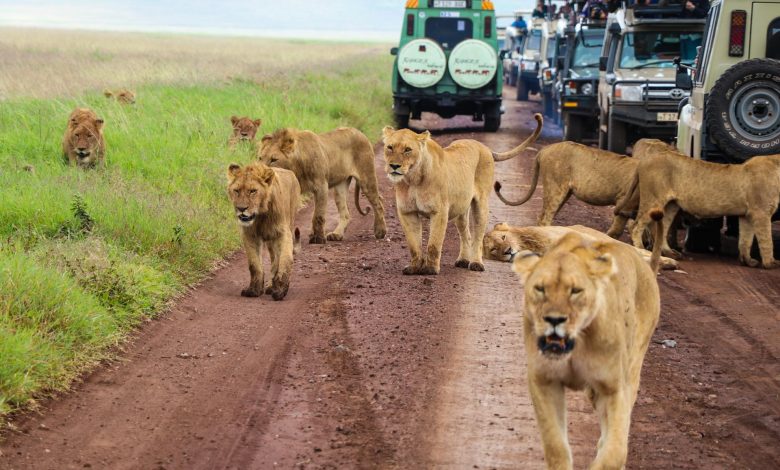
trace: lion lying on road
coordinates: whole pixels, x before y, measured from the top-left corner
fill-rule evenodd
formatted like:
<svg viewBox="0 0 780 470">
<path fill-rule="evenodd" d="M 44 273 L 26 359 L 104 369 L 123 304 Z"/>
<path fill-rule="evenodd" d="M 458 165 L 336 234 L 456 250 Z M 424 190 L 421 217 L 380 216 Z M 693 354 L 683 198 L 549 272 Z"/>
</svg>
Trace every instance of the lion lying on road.
<svg viewBox="0 0 780 470">
<path fill-rule="evenodd" d="M 505 199 L 501 193 L 501 184 L 497 181 L 494 186 L 499 199 L 506 204 L 515 206 L 524 204 L 532 197 L 540 177 L 544 188 L 543 209 L 537 224 L 543 226 L 551 225 L 554 217 L 571 195 L 584 202 L 595 206 L 615 205 L 629 193 L 630 184 L 636 172 L 637 159 L 567 141 L 550 145 L 542 149 L 537 155 L 530 189 L 523 198 L 515 202 Z M 613 222 L 607 233 L 610 237 L 617 238 L 622 234 L 628 219 L 621 214 L 614 216 Z"/>
<path fill-rule="evenodd" d="M 448 221 L 454 219 L 460 236 L 460 251 L 455 266 L 483 272 L 482 251 L 482 242 L 488 218 L 488 200 L 494 172 L 494 161 L 503 161 L 517 156 L 539 136 L 544 122 L 540 114 L 536 114 L 537 128 L 523 143 L 509 152 L 496 153 L 480 142 L 468 139 L 457 140 L 444 149 L 431 139 L 429 131 L 419 134 L 407 129 L 397 131 L 388 126 L 383 129 L 385 149 L 384 155 L 388 177 L 395 189 L 398 215 L 406 237 L 412 257 L 410 265 L 404 268 L 403 274 L 438 274 L 440 270 L 440 257 Z M 422 218 L 430 218 L 430 232 L 426 253 L 422 252 Z M 474 223 L 470 229 L 470 215 Z"/>
<path fill-rule="evenodd" d="M 104 90 L 104 96 L 109 99 L 114 98 L 120 103 L 125 104 L 135 104 L 135 93 L 128 89 L 119 89 L 114 91 L 108 90 Z"/>
<path fill-rule="evenodd" d="M 274 300 L 282 300 L 288 292 L 293 262 L 294 253 L 299 245 L 299 230 L 294 227 L 295 219 L 300 203 L 300 187 L 294 173 L 283 169 L 271 168 L 257 162 L 242 168 L 234 163 L 230 165 L 227 172 L 228 194 L 237 216 L 248 261 L 250 274 L 250 282 L 248 287 L 242 290 L 241 295 L 248 297 L 258 297 L 264 292 L 271 295 Z M 262 250 L 264 243 L 267 247 L 271 262 L 271 282 L 264 286 L 264 272 L 262 256 Z"/>
<path fill-rule="evenodd" d="M 570 233 L 578 233 L 586 240 L 590 242 L 605 242 L 613 240 L 603 233 L 594 229 L 580 225 L 564 227 L 560 226 L 548 226 L 540 227 L 534 226 L 520 227 L 510 226 L 505 223 L 500 223 L 485 235 L 483 245 L 483 255 L 488 259 L 500 261 L 511 262 L 518 253 L 527 250 L 539 254 L 543 254 L 562 238 Z M 660 268 L 666 270 L 671 270 L 679 268 L 676 260 L 661 255 L 660 260 Z M 635 248 L 642 258 L 649 263 L 651 258 L 651 252 L 645 249 Z"/>
<path fill-rule="evenodd" d="M 231 148 L 235 147 L 239 142 L 247 142 L 254 143 L 257 132 L 262 122 L 261 118 L 253 120 L 247 116 L 241 117 L 235 115 L 231 117 L 232 133 L 228 141 L 228 146 Z"/>
<path fill-rule="evenodd" d="M 104 163 L 105 143 L 102 131 L 104 121 L 98 117 L 94 111 L 88 108 L 76 108 L 69 116 L 62 143 L 63 153 L 69 164 L 84 168 L 92 167 Z"/>
<path fill-rule="evenodd" d="M 529 252 L 519 253 L 512 266 L 523 280 L 525 304 L 523 330 L 529 388 L 541 435 L 547 469 L 572 469 L 572 457 L 567 438 L 565 388 L 585 391 L 600 418 L 601 434 L 595 459 L 588 468 L 595 469 L 622 469 L 626 465 L 631 412 L 637 396 L 643 359 L 659 318 L 660 308 L 659 291 L 655 275 L 660 249 L 654 250 L 650 266 L 628 245 L 614 241 L 590 241 L 577 232 L 565 236 L 542 256 Z M 657 220 L 662 217 L 661 211 L 655 211 L 653 217 Z M 661 227 L 656 227 L 656 233 L 660 236 Z"/>
<path fill-rule="evenodd" d="M 635 226 L 632 231 L 632 239 L 635 246 L 642 247 L 642 234 L 651 219 L 650 215 L 653 208 L 663 208 L 665 221 L 672 221 L 679 210 L 701 219 L 728 216 L 739 216 L 739 260 L 752 268 L 760 264 L 750 256 L 754 235 L 757 239 L 763 268 L 771 268 L 776 266 L 773 254 L 771 219 L 780 202 L 780 155 L 762 156 L 753 158 L 740 165 L 725 165 L 688 158 L 682 158 L 676 150 L 654 153 L 652 158 L 641 158 L 631 189 L 632 194 L 638 191 L 639 205 Z M 665 228 L 662 239 L 662 252 L 674 254 L 667 242 L 668 225 L 664 224 Z"/>
<path fill-rule="evenodd" d="M 373 147 L 367 137 L 355 128 L 341 128 L 322 134 L 285 128 L 263 137 L 258 152 L 259 159 L 268 165 L 284 168 L 293 171 L 297 177 L 304 192 L 313 192 L 315 204 L 309 243 L 324 243 L 328 240 L 342 240 L 346 228 L 349 223 L 350 217 L 346 202 L 350 179 L 355 179 L 355 206 L 362 216 L 367 214 L 359 206 L 359 190 L 363 191 L 374 210 L 374 234 L 377 239 L 385 238 L 386 230 L 383 201 L 379 194 L 375 168 Z M 326 236 L 324 232 L 324 222 L 329 188 L 333 188 L 335 201 L 339 214 L 339 222 L 336 228 Z"/>
</svg>

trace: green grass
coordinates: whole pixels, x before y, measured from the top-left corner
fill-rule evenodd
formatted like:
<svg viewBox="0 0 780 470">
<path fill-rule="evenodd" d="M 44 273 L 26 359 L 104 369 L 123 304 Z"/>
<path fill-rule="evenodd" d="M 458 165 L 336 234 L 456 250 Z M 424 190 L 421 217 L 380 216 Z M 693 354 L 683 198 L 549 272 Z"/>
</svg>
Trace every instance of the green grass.
<svg viewBox="0 0 780 470">
<path fill-rule="evenodd" d="M 211 271 L 217 262 L 239 247 L 239 238 L 224 191 L 225 169 L 229 162 L 246 163 L 254 157 L 248 146 L 230 152 L 226 147 L 232 113 L 263 118 L 262 134 L 286 125 L 321 132 L 345 125 L 359 127 L 373 141 L 377 140 L 382 126 L 390 122 L 389 57 L 363 57 L 313 72 L 257 83 L 239 80 L 217 85 L 151 86 L 140 87 L 136 106 L 122 106 L 96 93 L 65 100 L 18 99 L 3 102 L 0 108 L 0 415 L 28 406 L 51 391 L 66 389 L 75 377 L 107 356 L 136 324 L 159 313 L 176 294 Z M 75 106 L 90 106 L 105 120 L 106 169 L 86 171 L 66 166 L 59 146 L 67 116 Z"/>
</svg>

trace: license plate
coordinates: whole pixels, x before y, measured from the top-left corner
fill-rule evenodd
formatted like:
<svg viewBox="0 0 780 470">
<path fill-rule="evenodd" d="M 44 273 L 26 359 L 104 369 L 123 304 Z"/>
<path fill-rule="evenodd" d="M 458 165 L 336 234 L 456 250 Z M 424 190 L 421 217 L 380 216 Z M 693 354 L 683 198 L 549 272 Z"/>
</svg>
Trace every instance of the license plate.
<svg viewBox="0 0 780 470">
<path fill-rule="evenodd" d="M 460 12 L 454 11 L 444 11 L 440 12 L 440 17 L 442 17 L 455 18 L 460 17 Z"/>
<path fill-rule="evenodd" d="M 668 122 L 677 121 L 678 119 L 678 114 L 675 112 L 663 112 L 661 113 L 657 113 L 657 121 L 662 122 Z"/>
<path fill-rule="evenodd" d="M 434 0 L 433 5 L 434 8 L 466 8 L 467 4 L 466 0 Z"/>
</svg>

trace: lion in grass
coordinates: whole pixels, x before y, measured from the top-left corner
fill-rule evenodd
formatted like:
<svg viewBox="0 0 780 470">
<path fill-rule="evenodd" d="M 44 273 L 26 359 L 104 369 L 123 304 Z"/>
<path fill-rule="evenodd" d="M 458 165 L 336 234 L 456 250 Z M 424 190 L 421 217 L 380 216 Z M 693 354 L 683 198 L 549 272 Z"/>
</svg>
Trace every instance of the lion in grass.
<svg viewBox="0 0 780 470">
<path fill-rule="evenodd" d="M 228 147 L 233 148 L 240 142 L 254 143 L 256 134 L 263 120 L 259 119 L 252 119 L 246 116 L 242 117 L 236 116 L 235 115 L 231 117 L 232 133 L 228 141 Z"/>
<path fill-rule="evenodd" d="M 294 224 L 296 215 L 300 205 L 300 187 L 297 179 L 293 173 L 287 170 L 276 168 L 270 168 L 258 161 L 244 167 L 232 163 L 227 169 L 227 189 L 237 217 L 249 265 L 250 279 L 249 286 L 241 291 L 241 295 L 247 297 L 258 297 L 264 292 L 271 295 L 274 300 L 282 300 L 288 292 L 292 270 L 294 253 L 298 251 L 300 234 Z M 263 245 L 267 246 L 271 264 L 271 282 L 265 285 L 262 252 Z"/>
<path fill-rule="evenodd" d="M 501 184 L 497 181 L 494 186 L 496 193 L 501 201 L 508 205 L 515 206 L 521 205 L 528 201 L 534 193 L 540 178 L 544 188 L 543 209 L 538 221 L 538 226 L 550 226 L 556 214 L 572 194 L 578 199 L 586 203 L 598 206 L 615 205 L 627 196 L 632 181 L 636 172 L 637 159 L 567 141 L 550 145 L 539 151 L 535 161 L 531 185 L 526 195 L 518 201 L 508 201 L 501 193 Z M 611 237 L 616 238 L 621 235 L 628 220 L 623 214 L 614 215 L 612 224 L 607 233 Z"/>
<path fill-rule="evenodd" d="M 499 223 L 485 235 L 483 243 L 483 256 L 488 259 L 507 262 L 512 262 L 517 254 L 527 250 L 539 254 L 543 254 L 562 238 L 570 233 L 579 233 L 582 237 L 590 242 L 600 242 L 614 241 L 609 237 L 600 231 L 580 225 L 564 227 L 560 226 L 549 226 L 539 227 L 535 226 L 521 227 L 511 226 L 505 223 Z M 660 268 L 666 270 L 673 270 L 679 267 L 677 261 L 671 258 L 660 256 Z M 649 263 L 651 258 L 651 252 L 647 250 L 636 248 L 639 254 Z"/>
<path fill-rule="evenodd" d="M 529 252 L 518 253 L 512 268 L 524 280 L 524 303 L 523 330 L 529 389 L 542 439 L 545 460 L 549 469 L 573 469 L 572 457 L 567 438 L 565 388 L 584 391 L 600 417 L 601 434 L 595 459 L 590 465 L 590 469 L 622 469 L 626 465 L 631 412 L 637 396 L 643 359 L 659 318 L 660 300 L 656 276 L 660 250 L 654 249 L 650 265 L 630 246 L 614 241 L 592 241 L 575 232 L 565 235 L 542 256 Z M 657 222 L 655 231 L 660 237 L 662 212 L 657 209 L 652 215 Z"/>
<path fill-rule="evenodd" d="M 740 262 L 751 267 L 758 266 L 759 262 L 750 256 L 754 236 L 758 241 L 762 267 L 767 268 L 777 267 L 774 259 L 771 220 L 780 203 L 780 155 L 761 156 L 753 158 L 742 164 L 725 165 L 688 158 L 681 158 L 681 154 L 675 150 L 654 152 L 651 158 L 641 158 L 631 189 L 632 194 L 638 192 L 639 205 L 635 224 L 632 230 L 632 239 L 635 246 L 642 247 L 642 235 L 651 219 L 651 211 L 655 208 L 663 208 L 665 221 L 673 220 L 680 210 L 700 219 L 733 216 L 739 217 L 739 234 L 738 249 Z M 666 223 L 661 241 L 663 254 L 677 255 L 667 243 L 668 227 Z M 616 212 L 622 211 L 618 206 Z"/>
<path fill-rule="evenodd" d="M 535 114 L 537 129 L 522 144 L 505 153 L 495 153 L 482 143 L 472 139 L 456 140 L 445 149 L 431 139 L 429 131 L 419 134 L 407 129 L 397 130 L 387 126 L 383 130 L 385 167 L 389 180 L 394 185 L 397 207 L 397 213 L 406 237 L 411 255 L 411 263 L 403 269 L 403 274 L 438 274 L 440 270 L 440 258 L 448 221 L 454 219 L 460 238 L 460 250 L 455 266 L 476 271 L 485 271 L 482 259 L 482 242 L 488 218 L 488 200 L 494 173 L 494 162 L 507 160 L 518 155 L 537 138 L 541 131 L 543 120 L 541 114 Z M 422 251 L 422 217 L 430 220 L 429 237 L 426 252 Z"/>
<path fill-rule="evenodd" d="M 116 101 L 122 104 L 134 104 L 136 100 L 135 92 L 128 89 L 120 89 L 112 91 L 107 89 L 103 91 L 105 98 L 112 99 L 116 99 Z"/>
<path fill-rule="evenodd" d="M 373 231 L 376 239 L 382 239 L 387 235 L 383 201 L 379 193 L 375 168 L 373 146 L 366 136 L 357 129 L 344 127 L 320 135 L 309 131 L 284 128 L 262 138 L 258 150 L 258 158 L 267 165 L 292 170 L 297 177 L 304 192 L 314 194 L 314 212 L 309 243 L 324 244 L 326 240 L 341 241 L 351 218 L 346 202 L 351 178 L 355 180 L 355 206 L 361 215 L 369 214 L 359 206 L 359 194 L 362 189 L 374 211 Z M 332 187 L 334 199 L 339 215 L 339 222 L 335 229 L 326 235 L 324 229 L 328 190 Z"/>
<path fill-rule="evenodd" d="M 67 125 L 62 142 L 63 155 L 68 161 L 70 165 L 86 168 L 95 167 L 104 163 L 105 147 L 105 141 L 103 135 L 103 127 L 104 121 L 98 117 L 94 111 L 88 108 L 76 108 L 69 116 Z"/>
</svg>

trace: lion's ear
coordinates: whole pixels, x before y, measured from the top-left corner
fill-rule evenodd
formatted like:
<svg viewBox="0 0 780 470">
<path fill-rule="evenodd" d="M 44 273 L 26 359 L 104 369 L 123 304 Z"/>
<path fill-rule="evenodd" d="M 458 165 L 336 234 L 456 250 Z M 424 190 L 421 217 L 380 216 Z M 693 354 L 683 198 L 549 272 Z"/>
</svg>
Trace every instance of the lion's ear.
<svg viewBox="0 0 780 470">
<path fill-rule="evenodd" d="M 238 164 L 233 163 L 228 166 L 227 172 L 227 176 L 229 182 L 236 178 L 237 175 L 241 168 Z"/>
<path fill-rule="evenodd" d="M 281 146 L 281 150 L 286 153 L 290 153 L 294 151 L 295 147 L 296 141 L 295 137 L 289 133 L 285 133 L 282 140 Z"/>
<path fill-rule="evenodd" d="M 521 277 L 521 279 L 525 282 L 529 274 L 538 263 L 541 258 L 539 254 L 526 250 L 524 250 L 517 254 L 512 264 L 512 270 Z"/>
<path fill-rule="evenodd" d="M 600 253 L 596 252 L 592 258 L 587 263 L 588 269 L 594 276 L 601 277 L 609 277 L 617 272 L 617 265 L 612 255 L 608 253 Z"/>
<path fill-rule="evenodd" d="M 262 120 L 261 119 L 257 119 L 253 121 L 254 125 L 258 128 L 261 126 L 262 122 Z"/>
<path fill-rule="evenodd" d="M 104 123 L 103 119 L 96 119 L 94 122 L 96 128 L 99 132 L 102 128 Z"/>
<path fill-rule="evenodd" d="M 510 228 L 510 227 L 507 222 L 502 222 L 500 223 L 499 223 L 494 226 L 494 230 L 504 231 L 508 231 Z"/>
<path fill-rule="evenodd" d="M 106 98 L 109 98 L 113 96 L 113 94 L 110 90 L 106 89 L 103 93 Z"/>
<path fill-rule="evenodd" d="M 423 133 L 417 134 L 417 137 L 418 141 L 423 143 L 429 139 L 431 135 L 429 131 L 425 130 Z"/>
<path fill-rule="evenodd" d="M 260 176 L 262 180 L 265 184 L 270 185 L 273 181 L 275 177 L 275 173 L 273 169 L 266 167 Z"/>
<path fill-rule="evenodd" d="M 394 127 L 389 126 L 385 126 L 382 131 L 383 139 L 385 139 L 385 140 L 391 136 L 395 131 Z"/>
<path fill-rule="evenodd" d="M 239 120 L 239 117 L 235 115 L 232 115 L 230 119 L 233 126 L 235 127 Z"/>
</svg>

